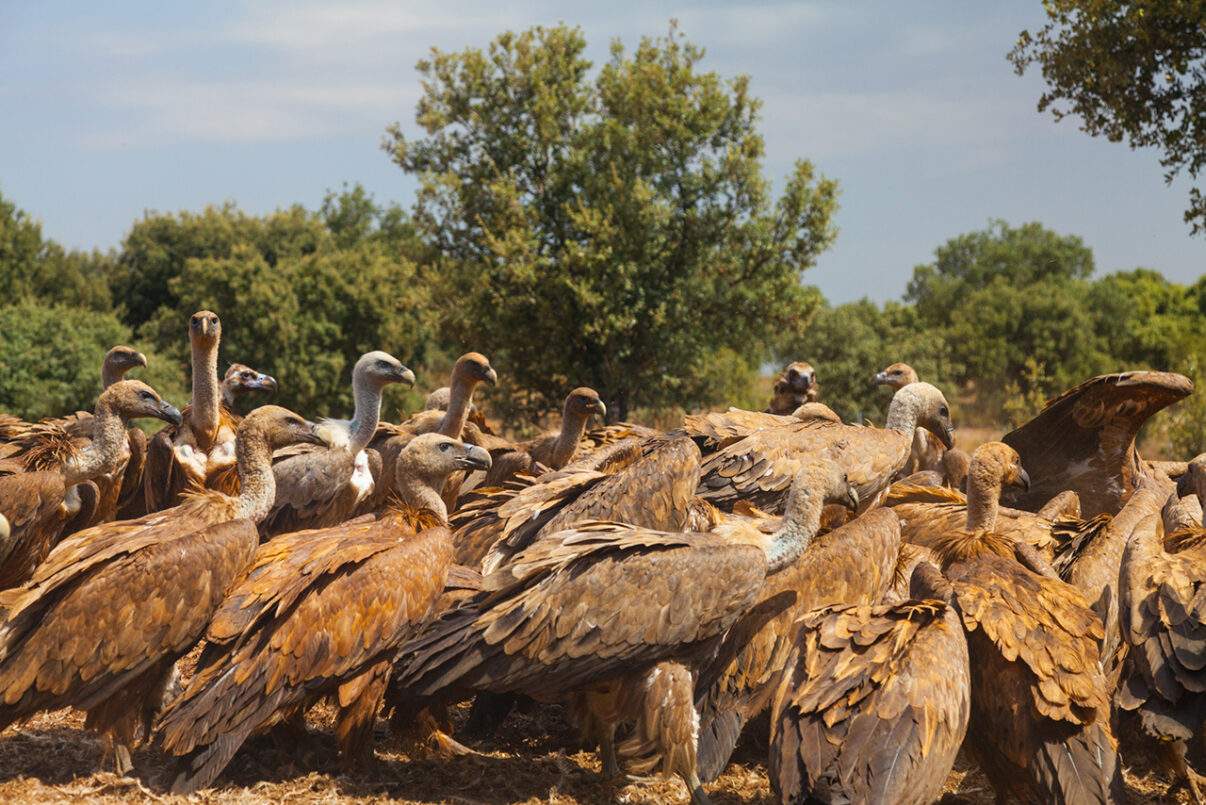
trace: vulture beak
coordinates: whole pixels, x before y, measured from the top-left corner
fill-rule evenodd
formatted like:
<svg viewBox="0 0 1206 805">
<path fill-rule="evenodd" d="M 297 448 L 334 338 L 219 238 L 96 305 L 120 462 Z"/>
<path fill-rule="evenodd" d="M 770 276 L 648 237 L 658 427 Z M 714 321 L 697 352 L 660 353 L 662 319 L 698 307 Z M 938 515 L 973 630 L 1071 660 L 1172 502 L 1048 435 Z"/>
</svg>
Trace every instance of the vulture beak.
<svg viewBox="0 0 1206 805">
<path fill-rule="evenodd" d="M 492 460 L 488 451 L 479 446 L 466 444 L 464 453 L 458 456 L 454 459 L 454 463 L 460 468 L 472 470 L 485 470 L 490 468 L 492 464 Z"/>
<path fill-rule="evenodd" d="M 1190 473 L 1188 470 L 1182 474 L 1178 480 L 1176 487 L 1176 493 L 1178 498 L 1189 496 L 1194 492 L 1193 486 L 1190 481 Z"/>
<path fill-rule="evenodd" d="M 945 428 L 941 429 L 940 433 L 936 434 L 946 449 L 952 449 L 954 446 L 953 434 L 954 430 L 953 424 Z"/>
<path fill-rule="evenodd" d="M 146 355 L 140 352 L 136 352 L 133 357 L 134 365 L 145 367 L 148 365 Z"/>
<path fill-rule="evenodd" d="M 416 377 L 412 370 L 404 366 L 399 365 L 394 372 L 398 382 L 404 384 L 409 387 L 413 387 L 416 381 Z"/>
<path fill-rule="evenodd" d="M 331 442 L 325 429 L 313 422 L 307 420 L 306 423 L 310 432 L 303 434 L 299 434 L 298 442 L 318 445 L 326 447 L 331 447 Z"/>
<path fill-rule="evenodd" d="M 493 367 L 487 367 L 484 372 L 483 376 L 483 380 L 493 385 L 497 385 L 497 373 Z"/>
<path fill-rule="evenodd" d="M 851 513 L 856 513 L 859 505 L 859 497 L 855 488 L 847 483 L 847 490 L 842 502 Z"/>
<path fill-rule="evenodd" d="M 254 389 L 261 389 L 271 391 L 277 391 L 278 385 L 276 379 L 271 376 L 261 373 L 257 373 L 255 378 L 247 383 L 247 388 Z"/>
<path fill-rule="evenodd" d="M 600 417 L 605 418 L 607 413 L 607 408 L 601 399 L 595 399 L 592 404 L 592 408 Z"/>
<path fill-rule="evenodd" d="M 875 374 L 872 379 L 872 383 L 875 385 L 886 385 L 888 382 L 887 373 L 882 371 Z"/>
<path fill-rule="evenodd" d="M 0 543 L 8 540 L 10 533 L 10 528 L 8 520 L 0 513 Z"/>
<path fill-rule="evenodd" d="M 160 412 L 155 416 L 175 426 L 179 426 L 182 422 L 182 416 L 179 410 L 165 401 L 162 402 Z"/>
<path fill-rule="evenodd" d="M 1030 477 L 1024 468 L 1019 468 L 1019 481 L 1018 483 L 1024 491 L 1028 492 L 1030 489 Z"/>
</svg>

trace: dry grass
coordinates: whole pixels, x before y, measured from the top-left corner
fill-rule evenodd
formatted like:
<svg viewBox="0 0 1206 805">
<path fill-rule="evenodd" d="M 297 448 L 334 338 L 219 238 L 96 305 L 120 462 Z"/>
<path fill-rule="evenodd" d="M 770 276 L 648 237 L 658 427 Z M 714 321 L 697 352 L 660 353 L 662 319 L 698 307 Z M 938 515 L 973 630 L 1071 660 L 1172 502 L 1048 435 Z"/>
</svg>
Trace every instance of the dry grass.
<svg viewBox="0 0 1206 805">
<path fill-rule="evenodd" d="M 135 753 L 136 775 L 123 778 L 96 769 L 101 750 L 100 742 L 82 729 L 82 716 L 70 710 L 44 714 L 21 727 L 0 733 L 0 801 L 7 803 L 88 802 L 128 805 L 135 803 L 302 803 L 306 805 L 392 802 L 408 804 L 499 805 L 509 804 L 590 805 L 613 802 L 649 805 L 687 802 L 686 789 L 677 779 L 608 784 L 598 780 L 599 764 L 594 752 L 580 750 L 575 732 L 562 720 L 559 706 L 549 705 L 511 715 L 496 736 L 468 740 L 483 754 L 444 759 L 388 735 L 384 722 L 378 722 L 377 761 L 373 768 L 349 774 L 339 772 L 330 726 L 330 711 L 319 707 L 312 722 L 312 745 L 299 756 L 282 758 L 267 737 L 248 741 L 219 781 L 219 787 L 187 798 L 164 794 L 172 767 L 157 749 L 144 748 Z M 747 735 L 725 775 L 705 788 L 716 805 L 770 805 L 774 800 L 764 771 L 765 743 Z M 1128 802 L 1135 803 L 1186 801 L 1161 798 L 1167 784 L 1136 735 L 1124 728 Z M 994 795 L 982 774 L 961 756 L 947 784 L 945 801 L 984 804 L 994 802 Z M 461 722 L 467 716 L 464 707 L 455 716 Z"/>
</svg>

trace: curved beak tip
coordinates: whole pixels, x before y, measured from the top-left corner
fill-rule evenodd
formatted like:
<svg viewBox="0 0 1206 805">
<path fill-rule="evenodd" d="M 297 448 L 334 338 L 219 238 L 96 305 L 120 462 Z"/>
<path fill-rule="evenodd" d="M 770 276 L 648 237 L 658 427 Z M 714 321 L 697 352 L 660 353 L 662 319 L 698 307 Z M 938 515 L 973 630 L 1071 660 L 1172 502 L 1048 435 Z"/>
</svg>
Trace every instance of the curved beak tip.
<svg viewBox="0 0 1206 805">
<path fill-rule="evenodd" d="M 135 354 L 135 364 L 145 367 L 147 366 L 147 360 L 146 355 L 140 352 Z"/>
<path fill-rule="evenodd" d="M 1192 489 L 1189 479 L 1189 472 L 1187 471 L 1181 475 L 1176 485 L 1176 493 L 1178 497 L 1184 497 L 1190 494 Z"/>
<path fill-rule="evenodd" d="M 874 375 L 872 379 L 872 384 L 885 384 L 887 380 L 885 373 L 881 372 Z"/>
<path fill-rule="evenodd" d="M 463 463 L 465 467 L 470 469 L 487 470 L 492 466 L 492 459 L 488 451 L 481 447 L 474 445 L 469 445 L 459 463 Z"/>
<path fill-rule="evenodd" d="M 486 382 L 488 382 L 492 385 L 497 385 L 497 372 L 493 368 L 489 368 L 486 373 L 485 378 Z"/>
<path fill-rule="evenodd" d="M 1028 492 L 1030 489 L 1031 482 L 1028 474 L 1023 468 L 1020 472 L 1020 482 L 1023 490 Z"/>
<path fill-rule="evenodd" d="M 409 387 L 413 387 L 416 381 L 416 377 L 413 371 L 408 368 L 403 367 L 399 375 L 399 382 Z"/>
<path fill-rule="evenodd" d="M 857 491 L 852 487 L 848 487 L 846 499 L 845 503 L 850 512 L 857 512 L 859 505 L 859 497 Z"/>
<path fill-rule="evenodd" d="M 182 415 L 180 411 L 170 404 L 164 403 L 162 411 L 162 418 L 173 425 L 178 426 L 182 423 Z"/>
</svg>

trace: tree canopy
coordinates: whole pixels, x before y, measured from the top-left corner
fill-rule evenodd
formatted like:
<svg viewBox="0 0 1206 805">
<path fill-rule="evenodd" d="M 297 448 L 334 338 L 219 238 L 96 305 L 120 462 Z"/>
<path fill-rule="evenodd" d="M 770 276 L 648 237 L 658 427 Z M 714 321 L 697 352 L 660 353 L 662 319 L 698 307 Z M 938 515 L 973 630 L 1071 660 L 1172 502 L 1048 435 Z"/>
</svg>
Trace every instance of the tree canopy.
<svg viewBox="0 0 1206 805">
<path fill-rule="evenodd" d="M 1117 142 L 1126 140 L 1134 148 L 1150 146 L 1162 150 L 1167 182 L 1184 169 L 1194 179 L 1206 164 L 1206 4 L 1191 0 L 1044 0 L 1048 23 L 1037 32 L 1023 31 L 1009 56 L 1019 74 L 1037 63 L 1048 86 L 1038 102 L 1039 111 L 1050 110 L 1057 120 L 1070 115 L 1080 117 L 1085 132 Z M 1194 234 L 1206 234 L 1206 200 L 1197 188 L 1192 188 L 1185 220 L 1193 225 Z"/>
<path fill-rule="evenodd" d="M 777 332 L 806 322 L 814 304 L 799 277 L 833 241 L 837 183 L 816 176 L 811 163 L 799 161 L 773 204 L 769 180 L 762 175 L 763 142 L 755 127 L 759 105 L 743 75 L 729 80 L 698 68 L 704 52 L 672 31 L 664 38 L 644 39 L 632 53 L 613 43 L 610 61 L 595 74 L 583 56 L 586 44 L 579 29 L 561 26 L 500 35 L 486 51 L 434 52 L 418 65 L 425 82 L 416 117 L 426 136 L 410 140 L 397 125 L 390 129 L 387 147 L 396 163 L 421 181 L 414 221 L 441 258 L 438 306 L 452 335 L 465 343 L 484 345 L 510 383 L 512 406 L 529 414 L 558 408 L 568 388 L 588 384 L 602 393 L 612 416 L 624 417 L 629 406 L 718 402 L 695 378 L 704 374 L 712 355 L 726 349 L 753 367 L 770 354 L 767 346 Z"/>
</svg>

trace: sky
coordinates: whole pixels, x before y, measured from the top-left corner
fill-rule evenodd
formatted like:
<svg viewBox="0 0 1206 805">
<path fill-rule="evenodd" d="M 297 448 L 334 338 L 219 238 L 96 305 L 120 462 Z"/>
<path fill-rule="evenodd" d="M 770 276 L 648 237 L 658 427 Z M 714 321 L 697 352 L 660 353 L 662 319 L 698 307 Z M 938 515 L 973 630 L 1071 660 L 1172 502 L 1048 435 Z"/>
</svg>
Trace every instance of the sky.
<svg viewBox="0 0 1206 805">
<path fill-rule="evenodd" d="M 358 181 L 380 201 L 412 206 L 416 184 L 380 148 L 388 124 L 418 136 L 413 113 L 422 88 L 414 65 L 431 51 L 486 47 L 499 32 L 563 23 L 582 27 L 593 63 L 602 65 L 615 38 L 632 48 L 645 36 L 664 36 L 673 17 L 685 37 L 707 51 L 700 67 L 728 76 L 746 74 L 763 105 L 759 129 L 766 141 L 765 173 L 780 182 L 803 157 L 841 188 L 837 241 L 803 277 L 835 304 L 866 296 L 880 302 L 901 297 L 916 265 L 932 262 L 935 249 L 961 234 L 983 230 L 996 218 L 1015 226 L 1034 220 L 1061 234 L 1079 236 L 1094 252 L 1098 275 L 1142 266 L 1158 270 L 1173 282 L 1192 283 L 1206 270 L 1203 238 L 1192 239 L 1182 218 L 1190 182 L 1165 184 L 1157 153 L 1089 137 L 1071 119 L 1059 122 L 1035 109 L 1044 84 L 1034 70 L 1019 78 L 1005 57 L 1023 28 L 1039 28 L 1045 20 L 1040 0 L 993 3 L 913 2 L 634 2 L 584 3 L 472 1 L 417 2 L 280 0 L 187 2 L 116 0 L 108 3 L 0 0 L 0 194 L 43 224 L 43 235 L 73 249 L 116 249 L 135 222 L 149 212 L 195 211 L 230 200 L 252 215 L 299 203 L 316 210 L 327 192 Z"/>
</svg>

